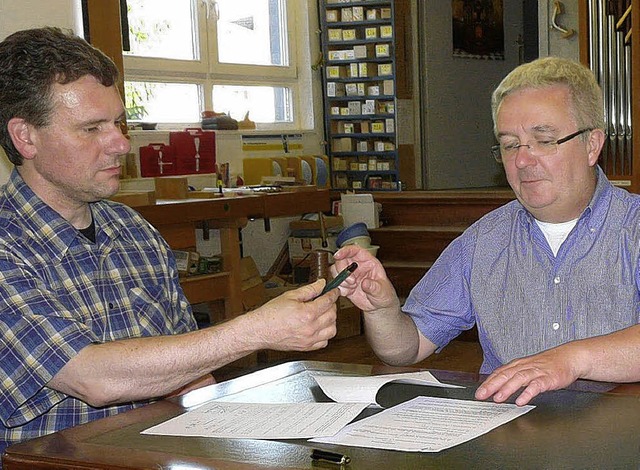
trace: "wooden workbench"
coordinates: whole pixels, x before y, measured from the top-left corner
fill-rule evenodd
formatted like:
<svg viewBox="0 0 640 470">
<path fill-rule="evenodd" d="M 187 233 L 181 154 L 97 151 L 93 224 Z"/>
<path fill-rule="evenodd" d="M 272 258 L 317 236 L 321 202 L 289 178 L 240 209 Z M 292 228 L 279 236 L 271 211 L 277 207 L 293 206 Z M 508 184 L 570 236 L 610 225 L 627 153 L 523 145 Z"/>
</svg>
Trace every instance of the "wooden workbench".
<svg viewBox="0 0 640 470">
<path fill-rule="evenodd" d="M 241 196 L 225 197 L 213 199 L 195 199 L 164 201 L 160 200 L 153 205 L 135 207 L 149 222 L 157 228 L 174 250 L 196 247 L 196 228 L 203 228 L 207 234 L 209 229 L 219 229 L 220 233 L 223 262 L 223 272 L 214 274 L 191 276 L 183 279 L 182 284 L 187 299 L 193 304 L 224 299 L 226 320 L 243 313 L 240 268 L 241 255 L 239 237 L 239 229 L 245 227 L 249 219 L 265 219 L 266 223 L 271 217 L 294 216 L 306 213 L 325 212 L 330 210 L 329 190 L 306 189 Z"/>
</svg>

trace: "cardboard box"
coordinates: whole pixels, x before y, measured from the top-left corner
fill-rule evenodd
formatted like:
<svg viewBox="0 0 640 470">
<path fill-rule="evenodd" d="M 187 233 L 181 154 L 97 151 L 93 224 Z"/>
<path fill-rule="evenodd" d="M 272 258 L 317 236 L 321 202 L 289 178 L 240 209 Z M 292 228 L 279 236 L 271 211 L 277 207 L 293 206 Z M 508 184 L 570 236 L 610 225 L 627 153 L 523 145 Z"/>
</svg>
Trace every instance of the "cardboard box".
<svg viewBox="0 0 640 470">
<path fill-rule="evenodd" d="M 390 45 L 388 44 L 376 44 L 375 49 L 375 56 L 378 57 L 389 57 L 390 55 Z"/>
<path fill-rule="evenodd" d="M 327 66 L 326 68 L 327 78 L 345 78 L 346 76 L 346 68 L 342 66 Z"/>
<path fill-rule="evenodd" d="M 326 21 L 329 22 L 337 22 L 338 20 L 339 14 L 338 10 L 327 10 L 326 13 Z"/>
<path fill-rule="evenodd" d="M 389 76 L 393 75 L 393 68 L 391 63 L 385 64 L 387 63 L 383 64 L 378 64 L 378 76 Z"/>
<path fill-rule="evenodd" d="M 341 21 L 344 22 L 349 22 L 354 21 L 353 13 L 353 9 L 351 8 L 342 8 L 341 11 Z"/>
<path fill-rule="evenodd" d="M 345 30 L 341 30 L 342 36 L 342 40 L 345 41 L 352 41 L 357 39 L 356 33 L 356 29 L 343 29 Z"/>
<path fill-rule="evenodd" d="M 345 227 L 361 222 L 366 223 L 368 229 L 379 228 L 379 206 L 374 202 L 372 194 L 341 194 L 341 209 Z"/>
<path fill-rule="evenodd" d="M 394 81 L 392 80 L 384 80 L 383 83 L 383 94 L 386 95 L 393 95 L 394 93 Z"/>
<path fill-rule="evenodd" d="M 245 257 L 240 260 L 240 270 L 242 297 L 243 306 L 245 310 L 249 310 L 254 309 L 264 304 L 267 299 L 266 290 L 258 269 L 254 261 L 251 257 Z"/>
<path fill-rule="evenodd" d="M 344 137 L 342 138 L 332 139 L 331 147 L 334 152 L 352 152 L 354 149 L 354 143 L 352 138 L 348 137 Z"/>
<path fill-rule="evenodd" d="M 349 102 L 348 103 L 349 115 L 358 115 L 362 114 L 362 103 L 359 101 L 351 101 Z"/>
<path fill-rule="evenodd" d="M 141 190 L 135 191 L 122 190 L 117 192 L 117 193 L 108 199 L 125 204 L 131 207 L 154 205 L 156 202 L 156 195 L 154 190 L 146 191 Z"/>
<path fill-rule="evenodd" d="M 188 196 L 188 180 L 186 176 L 174 176 L 172 177 L 159 177 L 155 178 L 155 191 L 157 199 L 186 199 Z"/>
<path fill-rule="evenodd" d="M 343 37 L 343 30 L 339 29 L 328 29 L 328 41 L 332 42 L 335 41 L 341 41 Z"/>
<path fill-rule="evenodd" d="M 380 37 L 383 38 L 392 38 L 393 36 L 393 26 L 389 25 L 382 25 L 384 26 L 380 26 Z"/>
</svg>

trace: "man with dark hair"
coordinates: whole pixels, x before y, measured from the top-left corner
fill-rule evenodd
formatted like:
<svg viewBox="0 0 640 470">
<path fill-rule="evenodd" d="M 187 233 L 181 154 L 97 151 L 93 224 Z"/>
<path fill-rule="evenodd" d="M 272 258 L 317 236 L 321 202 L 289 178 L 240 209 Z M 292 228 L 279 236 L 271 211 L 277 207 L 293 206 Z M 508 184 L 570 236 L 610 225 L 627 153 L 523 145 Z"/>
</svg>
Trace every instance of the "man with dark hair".
<svg viewBox="0 0 640 470">
<path fill-rule="evenodd" d="M 118 71 L 109 58 L 83 40 L 53 27 L 16 32 L 0 43 L 0 143 L 15 167 L 0 195 L 0 447 L 0 453 L 8 445 L 146 404 L 153 399 L 214 382 L 209 372 L 260 349 L 311 350 L 324 347 L 335 332 L 337 289 L 315 299 L 325 285 L 323 280 L 284 294 L 255 310 L 218 326 L 197 330 L 191 309 L 180 286 L 176 265 L 170 248 L 153 227 L 129 207 L 106 200 L 119 189 L 120 157 L 131 149 L 120 129 L 125 112 L 116 85 Z"/>
<path fill-rule="evenodd" d="M 541 392 L 565 387 L 578 379 L 624 382 L 640 380 L 640 209 L 640 197 L 612 185 L 597 164 L 604 142 L 602 93 L 591 70 L 576 62 L 550 56 L 516 67 L 493 92 L 492 106 L 495 136 L 498 142 L 491 152 L 501 162 L 517 199 L 485 215 L 453 241 L 418 283 L 402 306 L 381 264 L 362 249 L 347 246 L 335 254 L 334 272 L 356 260 L 360 267 L 339 288 L 364 312 L 366 336 L 381 360 L 394 365 L 414 364 L 443 348 L 462 331 L 477 326 L 484 359 L 480 372 L 491 375 L 477 390 L 476 397 L 501 402 L 522 389 L 515 403 L 524 405 Z"/>
</svg>

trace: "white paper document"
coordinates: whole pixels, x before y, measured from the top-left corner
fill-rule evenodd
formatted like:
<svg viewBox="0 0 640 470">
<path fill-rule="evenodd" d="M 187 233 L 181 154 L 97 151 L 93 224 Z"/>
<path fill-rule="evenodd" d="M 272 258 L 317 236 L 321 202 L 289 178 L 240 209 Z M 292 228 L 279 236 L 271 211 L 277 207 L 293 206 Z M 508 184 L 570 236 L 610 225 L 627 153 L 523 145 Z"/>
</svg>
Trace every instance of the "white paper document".
<svg viewBox="0 0 640 470">
<path fill-rule="evenodd" d="M 211 401 L 188 412 L 143 431 L 142 434 L 248 439 L 290 439 L 307 438 L 333 435 L 356 417 L 367 405 L 363 404 L 319 403 L 284 403 L 280 404 L 234 403 Z"/>
<path fill-rule="evenodd" d="M 520 407 L 510 404 L 426 397 L 421 396 L 349 425 L 333 437 L 318 438 L 310 441 L 342 445 L 415 452 L 438 452 L 475 438 L 526 413 L 536 407 L 531 405 Z"/>
<path fill-rule="evenodd" d="M 426 371 L 418 372 L 393 374 L 373 376 L 343 376 L 313 375 L 313 377 L 326 395 L 334 401 L 342 403 L 363 403 L 376 404 L 376 396 L 380 388 L 384 385 L 390 382 L 396 382 L 410 384 L 426 385 L 450 388 L 465 388 L 460 386 L 441 383 L 430 373 Z"/>
</svg>

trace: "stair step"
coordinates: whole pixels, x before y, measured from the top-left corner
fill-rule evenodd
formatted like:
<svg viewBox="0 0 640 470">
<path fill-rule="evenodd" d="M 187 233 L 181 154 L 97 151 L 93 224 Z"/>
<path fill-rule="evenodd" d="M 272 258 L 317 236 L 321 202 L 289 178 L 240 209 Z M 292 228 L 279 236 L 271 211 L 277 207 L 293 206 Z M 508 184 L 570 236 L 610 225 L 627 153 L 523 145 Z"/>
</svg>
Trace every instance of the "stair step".
<svg viewBox="0 0 640 470">
<path fill-rule="evenodd" d="M 515 198 L 514 192 L 509 189 L 486 189 L 488 190 L 434 191 L 417 191 L 394 193 L 375 194 L 375 200 L 382 204 L 382 211 L 381 218 L 387 225 L 423 225 L 427 224 L 448 226 L 457 224 L 470 225 L 484 215 L 494 209 L 507 203 Z"/>
<path fill-rule="evenodd" d="M 433 264 L 432 262 L 400 261 L 384 261 L 382 264 L 390 280 L 394 286 L 399 297 L 404 298 L 408 295 L 411 290 Z"/>
<path fill-rule="evenodd" d="M 382 262 L 393 261 L 409 262 L 407 261 L 428 262 L 435 261 L 448 244 L 464 232 L 466 227 L 462 226 L 390 226 L 370 230 L 372 244 L 380 246 L 378 257 Z"/>
</svg>

